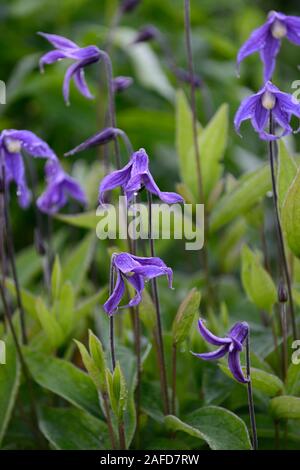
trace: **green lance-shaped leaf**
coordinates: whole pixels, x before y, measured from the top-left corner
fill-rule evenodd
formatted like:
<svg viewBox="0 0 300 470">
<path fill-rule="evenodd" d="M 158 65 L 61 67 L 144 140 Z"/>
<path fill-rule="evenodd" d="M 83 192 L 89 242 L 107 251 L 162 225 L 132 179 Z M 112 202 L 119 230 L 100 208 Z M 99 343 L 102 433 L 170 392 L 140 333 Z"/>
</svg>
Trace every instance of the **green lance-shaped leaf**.
<svg viewBox="0 0 300 470">
<path fill-rule="evenodd" d="M 176 146 L 179 162 L 180 174 L 183 182 L 192 194 L 193 198 L 197 198 L 198 194 L 197 187 L 198 187 L 197 176 L 197 169 L 194 152 L 193 120 L 192 113 L 187 99 L 183 91 L 179 90 L 176 96 Z M 198 132 L 201 133 L 201 127 L 198 122 Z"/>
<path fill-rule="evenodd" d="M 284 385 L 280 378 L 270 373 L 263 370 L 251 367 L 251 379 L 253 388 L 259 391 L 270 397 L 273 397 L 279 393 L 282 393 L 284 389 Z M 231 373 L 228 367 L 223 364 L 219 364 L 220 368 L 228 377 L 233 378 Z M 245 376 L 246 374 L 246 368 L 242 367 Z"/>
<path fill-rule="evenodd" d="M 199 150 L 200 156 L 202 177 L 203 181 L 204 193 L 207 198 L 210 194 L 221 177 L 223 170 L 223 166 L 221 162 L 227 145 L 228 133 L 228 104 L 223 104 L 216 113 L 200 135 L 198 139 Z"/>
<path fill-rule="evenodd" d="M 272 415 L 277 419 L 300 419 L 300 398 L 292 396 L 286 396 L 281 396 L 273 398 L 270 403 L 270 410 Z"/>
<path fill-rule="evenodd" d="M 9 335 L 5 340 L 5 353 L 6 359 L 5 364 L 0 363 L 0 446 L 4 436 L 12 414 L 13 412 L 19 386 L 20 382 L 20 365 L 17 356 L 15 347 L 12 339 Z"/>
<path fill-rule="evenodd" d="M 215 206 L 211 214 L 210 223 L 210 230 L 214 232 L 240 215 L 245 215 L 261 198 L 265 196 L 267 192 L 271 190 L 271 186 L 270 171 L 267 165 L 242 177 L 234 186 L 232 190 L 225 194 Z"/>
<path fill-rule="evenodd" d="M 28 313 L 34 320 L 38 321 L 38 317 L 37 315 L 36 308 L 37 296 L 33 295 L 29 290 L 22 288 L 20 289 L 21 295 L 22 303 L 26 313 Z M 16 298 L 16 290 L 14 281 L 10 279 L 6 278 L 5 283 L 5 285 L 8 289 L 11 294 Z"/>
<path fill-rule="evenodd" d="M 280 140 L 278 146 L 279 151 L 278 158 L 277 189 L 278 187 L 278 200 L 279 208 L 281 209 L 284 203 L 288 190 L 292 183 L 297 173 L 297 165 L 292 155 L 289 153 L 285 144 L 282 140 Z"/>
<path fill-rule="evenodd" d="M 42 298 L 38 298 L 36 302 L 36 312 L 42 328 L 44 331 L 52 347 L 55 348 L 59 347 L 63 343 L 65 336 L 65 334 L 59 323 L 55 317 L 55 316 L 50 313 L 45 304 Z"/>
<path fill-rule="evenodd" d="M 166 416 L 165 421 L 166 425 L 173 431 L 181 431 L 189 435 L 205 441 L 212 450 L 251 450 L 251 444 L 247 428 L 244 422 L 235 414 L 223 408 L 214 406 L 209 406 L 198 409 L 186 417 L 183 421 L 174 416 Z"/>
<path fill-rule="evenodd" d="M 291 363 L 288 369 L 286 381 L 286 389 L 288 394 L 296 396 L 296 395 L 300 395 L 300 365 Z"/>
<path fill-rule="evenodd" d="M 251 301 L 260 309 L 271 313 L 273 305 L 277 302 L 277 292 L 273 281 L 267 271 L 263 268 L 257 255 L 252 252 L 245 244 L 242 250 L 242 282 L 245 290 L 250 301 Z"/>
<path fill-rule="evenodd" d="M 173 323 L 172 331 L 173 341 L 174 344 L 177 344 L 185 340 L 189 333 L 196 314 L 198 313 L 201 298 L 201 294 L 198 290 L 194 288 L 189 293 L 180 305 Z"/>
<path fill-rule="evenodd" d="M 89 353 L 84 344 L 74 339 L 78 347 L 85 367 L 89 375 L 93 381 L 96 387 L 101 393 L 105 393 L 107 391 L 106 374 L 106 370 L 107 366 L 104 351 L 100 340 L 89 330 Z"/>
<path fill-rule="evenodd" d="M 51 280 L 51 289 L 52 297 L 55 301 L 58 297 L 60 292 L 62 279 L 61 266 L 60 261 L 58 256 L 56 256 L 52 271 Z"/>
<path fill-rule="evenodd" d="M 75 326 L 77 321 L 74 313 L 75 307 L 75 295 L 74 291 L 73 286 L 70 281 L 66 281 L 61 288 L 61 290 L 55 306 L 55 312 L 59 323 L 64 333 L 65 337 L 69 335 Z"/>
<path fill-rule="evenodd" d="M 106 375 L 108 392 L 111 405 L 113 411 L 119 423 L 122 423 L 124 415 L 126 408 L 128 395 L 128 391 L 124 375 L 123 374 L 119 362 L 117 362 L 116 366 L 113 373 L 108 369 L 106 369 Z"/>
<path fill-rule="evenodd" d="M 296 257 L 300 258 L 300 170 L 298 170 L 296 175 L 291 185 L 288 190 L 284 203 L 282 207 L 281 215 L 283 228 L 288 246 L 292 252 Z"/>
</svg>

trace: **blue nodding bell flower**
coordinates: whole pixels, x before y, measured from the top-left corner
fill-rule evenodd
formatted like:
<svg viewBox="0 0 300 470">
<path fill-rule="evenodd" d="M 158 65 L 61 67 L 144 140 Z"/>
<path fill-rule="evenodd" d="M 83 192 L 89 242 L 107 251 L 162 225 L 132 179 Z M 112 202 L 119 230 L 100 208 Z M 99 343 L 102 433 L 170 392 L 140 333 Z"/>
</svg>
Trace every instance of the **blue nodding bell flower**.
<svg viewBox="0 0 300 470">
<path fill-rule="evenodd" d="M 19 203 L 22 208 L 26 208 L 30 204 L 31 198 L 31 192 L 27 185 L 25 170 L 25 167 L 22 154 L 23 152 L 35 158 L 39 158 L 48 159 L 53 161 L 57 161 L 57 157 L 52 149 L 48 146 L 49 145 L 33 133 L 26 130 L 19 130 L 11 129 L 9 130 L 3 130 L 0 135 L 0 159 L 3 159 L 2 163 L 4 164 L 5 172 L 5 184 L 9 186 L 11 182 L 15 182 L 17 189 L 17 194 Z M 0 179 L 3 177 L 0 174 Z"/>
<path fill-rule="evenodd" d="M 73 64 L 69 66 L 66 72 L 63 85 L 63 94 L 66 105 L 70 105 L 69 96 L 70 82 L 73 78 L 76 87 L 82 95 L 88 99 L 92 99 L 94 98 L 90 91 L 86 82 L 84 68 L 87 66 L 99 61 L 102 55 L 97 46 L 91 45 L 83 48 L 79 47 L 76 43 L 62 36 L 39 32 L 38 34 L 40 35 L 50 42 L 56 49 L 43 55 L 40 60 L 40 69 L 43 73 L 45 64 L 51 64 L 66 58 L 75 60 Z"/>
<path fill-rule="evenodd" d="M 249 333 L 249 325 L 245 322 L 236 322 L 225 337 L 218 337 L 206 328 L 204 321 L 205 320 L 199 319 L 198 326 L 200 333 L 206 342 L 219 347 L 218 349 L 212 352 L 204 353 L 191 353 L 202 360 L 217 360 L 222 358 L 228 354 L 228 366 L 234 378 L 241 383 L 248 383 L 249 379 L 244 376 L 240 362 L 240 354 L 242 351 L 244 343 Z"/>
<path fill-rule="evenodd" d="M 282 39 L 286 37 L 291 42 L 297 45 L 300 45 L 300 17 L 294 16 L 287 16 L 282 13 L 271 11 L 268 16 L 266 23 L 252 32 L 249 38 L 240 49 L 237 58 L 237 63 L 239 68 L 241 62 L 248 56 L 258 51 L 264 66 L 264 77 L 265 81 L 270 80 L 273 74 L 276 62 L 276 58 L 280 49 Z"/>
<path fill-rule="evenodd" d="M 135 289 L 136 295 L 130 300 L 128 305 L 122 306 L 122 308 L 137 306 L 142 301 L 142 293 L 145 286 L 145 282 L 151 279 L 166 275 L 168 279 L 169 288 L 172 288 L 172 284 L 173 274 L 172 269 L 167 266 L 159 257 L 139 257 L 126 253 L 112 254 L 111 268 L 116 274 L 116 280 L 113 291 L 103 307 L 106 313 L 110 316 L 116 313 L 122 300 L 125 290 L 125 280 Z"/>
<path fill-rule="evenodd" d="M 234 123 L 237 133 L 239 133 L 241 123 L 245 120 L 250 119 L 255 131 L 258 132 L 261 139 L 269 141 L 278 139 L 293 132 L 290 122 L 293 114 L 300 119 L 300 104 L 292 95 L 282 92 L 274 85 L 270 82 L 267 82 L 259 92 L 244 99 L 241 104 L 235 116 Z M 271 112 L 275 123 L 277 123 L 283 130 L 282 134 L 278 136 L 265 131 Z"/>
</svg>

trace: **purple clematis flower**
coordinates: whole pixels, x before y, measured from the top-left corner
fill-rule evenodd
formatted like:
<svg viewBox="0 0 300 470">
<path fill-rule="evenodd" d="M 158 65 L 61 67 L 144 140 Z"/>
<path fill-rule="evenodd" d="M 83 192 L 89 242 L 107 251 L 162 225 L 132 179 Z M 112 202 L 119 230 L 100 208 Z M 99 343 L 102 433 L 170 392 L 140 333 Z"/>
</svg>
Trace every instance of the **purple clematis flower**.
<svg viewBox="0 0 300 470">
<path fill-rule="evenodd" d="M 33 133 L 25 130 L 17 130 L 12 129 L 8 130 L 3 130 L 0 135 L 0 157 L 4 164 L 5 170 L 5 178 L 7 186 L 14 181 L 17 186 L 17 194 L 20 206 L 26 208 L 30 203 L 31 197 L 31 193 L 27 185 L 25 171 L 25 167 L 22 154 L 23 151 L 34 157 L 50 159 L 51 160 L 56 161 L 57 159 L 56 155 L 46 142 L 42 140 Z"/>
<path fill-rule="evenodd" d="M 148 42 L 158 37 L 158 31 L 155 27 L 151 25 L 147 25 L 147 26 L 142 27 L 137 33 L 132 43 L 133 44 L 137 44 L 145 42 Z"/>
<path fill-rule="evenodd" d="M 132 307 L 138 305 L 142 299 L 142 292 L 145 285 L 145 281 L 165 275 L 167 276 L 170 288 L 172 288 L 172 283 L 173 273 L 171 268 L 167 267 L 161 259 L 156 257 L 151 257 L 147 258 L 135 256 L 127 253 L 121 253 L 112 255 L 112 268 L 116 275 L 116 281 L 113 291 L 103 307 L 106 313 L 111 316 L 116 312 L 121 301 L 125 290 L 125 279 L 132 285 L 136 292 L 135 297 L 130 300 L 129 304 L 121 308 Z"/>
<path fill-rule="evenodd" d="M 120 9 L 122 13 L 129 13 L 133 11 L 138 7 L 141 2 L 141 0 L 123 0 L 123 1 L 121 4 Z"/>
<path fill-rule="evenodd" d="M 242 383 L 246 383 L 250 380 L 244 376 L 240 362 L 240 354 L 243 348 L 243 344 L 247 337 L 249 332 L 249 325 L 245 322 L 238 322 L 231 328 L 226 337 L 222 338 L 216 336 L 207 329 L 202 319 L 199 319 L 198 324 L 199 330 L 204 340 L 211 344 L 219 347 L 218 349 L 212 352 L 197 354 L 199 353 L 191 353 L 204 360 L 215 360 L 223 358 L 228 353 L 228 365 L 232 374 L 236 380 Z"/>
<path fill-rule="evenodd" d="M 84 67 L 99 61 L 101 57 L 101 52 L 98 47 L 93 45 L 81 48 L 74 42 L 64 37 L 52 34 L 48 34 L 40 32 L 39 34 L 50 42 L 56 49 L 47 53 L 40 58 L 40 67 L 41 71 L 43 73 L 45 64 L 51 64 L 65 58 L 74 60 L 75 62 L 67 69 L 64 80 L 63 89 L 63 94 L 66 104 L 69 105 L 69 91 L 71 78 L 73 78 L 75 84 L 80 93 L 85 97 L 89 99 L 93 99 L 93 96 L 90 91 L 85 80 Z"/>
<path fill-rule="evenodd" d="M 57 162 L 48 161 L 45 168 L 47 184 L 47 188 L 43 194 L 38 198 L 37 203 L 38 208 L 43 212 L 49 214 L 53 214 L 59 211 L 67 202 L 69 196 L 78 201 L 83 205 L 86 205 L 87 200 L 84 191 L 77 182 L 77 181 L 65 173 L 65 172 L 57 160 Z"/>
<path fill-rule="evenodd" d="M 164 202 L 168 204 L 179 203 L 183 202 L 183 198 L 179 194 L 172 192 L 162 192 L 156 184 L 149 170 L 149 159 L 145 149 L 141 149 L 133 154 L 129 162 L 123 169 L 115 171 L 105 177 L 102 181 L 99 188 L 99 200 L 100 204 L 104 204 L 104 193 L 120 186 L 122 187 L 129 203 L 133 199 L 134 194 L 144 187 L 151 193 L 155 195 Z"/>
<path fill-rule="evenodd" d="M 257 29 L 253 31 L 249 38 L 240 49 L 237 58 L 238 67 L 245 58 L 255 52 L 259 52 L 261 59 L 264 64 L 264 77 L 266 81 L 271 79 L 274 71 L 276 59 L 281 44 L 281 40 L 285 37 L 291 42 L 297 45 L 300 45 L 300 17 L 292 16 L 287 16 L 281 13 L 271 11 L 268 16 L 267 22 Z"/>
<path fill-rule="evenodd" d="M 300 105 L 296 99 L 291 95 L 280 91 L 277 87 L 270 82 L 267 82 L 263 88 L 258 93 L 244 99 L 241 104 L 235 116 L 234 123 L 236 131 L 239 133 L 241 123 L 245 120 L 250 119 L 254 128 L 263 140 L 275 140 L 286 135 L 290 134 L 294 131 L 290 125 L 292 114 L 300 118 Z M 265 129 L 271 113 L 274 121 L 284 130 L 280 137 L 266 132 Z"/>
</svg>

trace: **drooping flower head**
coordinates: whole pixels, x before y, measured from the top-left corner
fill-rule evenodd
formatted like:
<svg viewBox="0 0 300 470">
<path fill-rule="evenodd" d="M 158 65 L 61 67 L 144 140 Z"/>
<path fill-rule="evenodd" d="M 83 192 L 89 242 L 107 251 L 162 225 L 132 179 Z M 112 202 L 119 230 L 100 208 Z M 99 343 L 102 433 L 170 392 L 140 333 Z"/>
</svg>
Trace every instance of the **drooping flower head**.
<svg viewBox="0 0 300 470">
<path fill-rule="evenodd" d="M 261 139 L 266 140 L 275 140 L 286 135 L 290 134 L 294 131 L 290 125 L 292 114 L 300 118 L 300 105 L 296 99 L 291 95 L 280 91 L 277 87 L 270 82 L 267 82 L 263 88 L 257 93 L 243 100 L 235 116 L 234 123 L 236 131 L 239 133 L 241 123 L 245 120 L 250 119 L 255 130 L 255 131 L 259 133 Z M 283 130 L 281 136 L 276 136 L 265 131 L 271 112 L 275 123 L 277 123 Z"/>
<path fill-rule="evenodd" d="M 122 13 L 130 13 L 136 9 L 139 5 L 141 2 L 141 0 L 123 0 L 120 6 L 120 9 Z"/>
<path fill-rule="evenodd" d="M 75 61 L 72 65 L 69 66 L 66 72 L 63 85 L 63 94 L 66 104 L 69 104 L 69 91 L 71 78 L 73 79 L 76 87 L 83 96 L 89 99 L 94 98 L 90 91 L 86 82 L 84 68 L 85 67 L 99 61 L 101 57 L 101 52 L 98 47 L 93 45 L 81 48 L 74 42 L 62 36 L 52 34 L 48 34 L 40 32 L 39 34 L 50 42 L 55 48 L 55 50 L 49 52 L 42 56 L 40 60 L 40 68 L 43 73 L 44 69 L 44 65 L 53 63 L 66 58 Z"/>
<path fill-rule="evenodd" d="M 123 308 L 136 306 L 142 301 L 142 292 L 145 286 L 145 281 L 165 275 L 166 275 L 168 279 L 169 287 L 172 288 L 172 281 L 173 273 L 171 268 L 167 267 L 165 263 L 158 257 L 151 257 L 147 258 L 135 256 L 127 253 L 121 253 L 119 254 L 114 254 L 111 261 L 113 270 L 116 278 L 113 291 L 103 307 L 106 313 L 111 316 L 116 312 L 123 297 L 125 289 L 125 280 L 135 289 L 136 295 L 130 301 L 128 305 L 121 307 Z"/>
<path fill-rule="evenodd" d="M 137 33 L 132 43 L 133 44 L 137 44 L 145 42 L 148 42 L 158 37 L 158 31 L 154 26 L 150 25 L 145 25 L 147 26 L 142 27 Z"/>
<path fill-rule="evenodd" d="M 31 156 L 40 158 L 49 159 L 53 161 L 58 160 L 55 154 L 48 144 L 42 140 L 33 133 L 25 130 L 17 130 L 11 129 L 9 130 L 3 130 L 0 135 L 0 158 L 2 159 L 5 169 L 5 178 L 7 186 L 12 182 L 15 182 L 17 189 L 17 194 L 20 206 L 26 208 L 30 203 L 31 197 L 31 193 L 27 185 L 26 178 L 24 161 L 23 160 L 22 151 Z"/>
<path fill-rule="evenodd" d="M 249 325 L 245 322 L 236 322 L 224 338 L 219 337 L 215 335 L 207 329 L 202 319 L 199 319 L 198 326 L 200 333 L 206 342 L 215 346 L 219 346 L 219 348 L 213 352 L 203 353 L 193 353 L 195 356 L 204 360 L 217 360 L 222 358 L 228 353 L 228 365 L 232 374 L 236 380 L 242 383 L 246 383 L 250 380 L 244 376 L 240 362 L 240 354 L 242 351 L 244 343 L 249 333 Z"/>
<path fill-rule="evenodd" d="M 271 79 L 274 71 L 276 59 L 281 44 L 281 40 L 285 37 L 291 42 L 297 45 L 300 45 L 300 17 L 292 16 L 287 16 L 281 13 L 271 11 L 265 24 L 253 31 L 249 38 L 240 49 L 237 58 L 238 67 L 243 60 L 248 56 L 258 51 L 264 66 L 264 77 L 266 81 Z"/>
<path fill-rule="evenodd" d="M 54 162 L 50 161 L 46 165 L 45 170 L 47 183 L 47 187 L 44 193 L 38 198 L 37 203 L 38 208 L 43 212 L 49 214 L 53 214 L 59 211 L 67 202 L 69 197 L 77 200 L 80 204 L 85 205 L 87 201 L 85 193 L 77 181 L 65 172 L 58 161 Z"/>
<path fill-rule="evenodd" d="M 179 203 L 183 202 L 183 198 L 179 194 L 172 192 L 162 192 L 156 184 L 149 170 L 149 159 L 145 149 L 141 149 L 133 154 L 129 162 L 125 167 L 120 170 L 115 171 L 105 177 L 100 184 L 99 191 L 99 202 L 104 205 L 104 193 L 118 187 L 122 187 L 129 203 L 131 201 L 135 193 L 139 191 L 144 187 L 151 193 L 157 196 L 162 201 L 168 204 Z"/>
</svg>

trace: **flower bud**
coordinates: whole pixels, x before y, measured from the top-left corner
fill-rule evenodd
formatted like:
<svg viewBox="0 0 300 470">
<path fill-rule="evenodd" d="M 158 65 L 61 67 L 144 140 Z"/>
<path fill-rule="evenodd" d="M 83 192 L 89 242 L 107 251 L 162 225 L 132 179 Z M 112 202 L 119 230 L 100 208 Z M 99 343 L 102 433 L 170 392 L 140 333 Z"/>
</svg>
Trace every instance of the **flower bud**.
<svg viewBox="0 0 300 470">
<path fill-rule="evenodd" d="M 130 87 L 133 83 L 133 79 L 131 77 L 119 76 L 113 79 L 113 92 L 115 93 L 119 93 L 125 90 Z"/>
<path fill-rule="evenodd" d="M 157 31 L 155 27 L 150 25 L 143 28 L 138 32 L 134 40 L 133 39 L 133 44 L 137 44 L 139 43 L 151 41 L 153 39 L 157 36 Z"/>
<path fill-rule="evenodd" d="M 108 127 L 88 139 L 87 140 L 70 151 L 64 154 L 64 156 L 70 156 L 85 150 L 89 148 L 106 144 L 113 140 L 119 133 L 120 135 L 120 130 L 112 127 Z"/>
<path fill-rule="evenodd" d="M 133 11 L 141 2 L 141 0 L 124 0 L 121 5 L 120 8 L 123 13 L 129 13 Z"/>
<path fill-rule="evenodd" d="M 288 300 L 288 293 L 285 285 L 283 281 L 282 280 L 279 284 L 278 289 L 278 301 L 281 303 L 286 303 Z"/>
<path fill-rule="evenodd" d="M 270 110 L 271 110 L 275 107 L 276 101 L 275 95 L 268 91 L 267 91 L 263 93 L 262 98 L 262 105 L 265 109 Z"/>
</svg>

